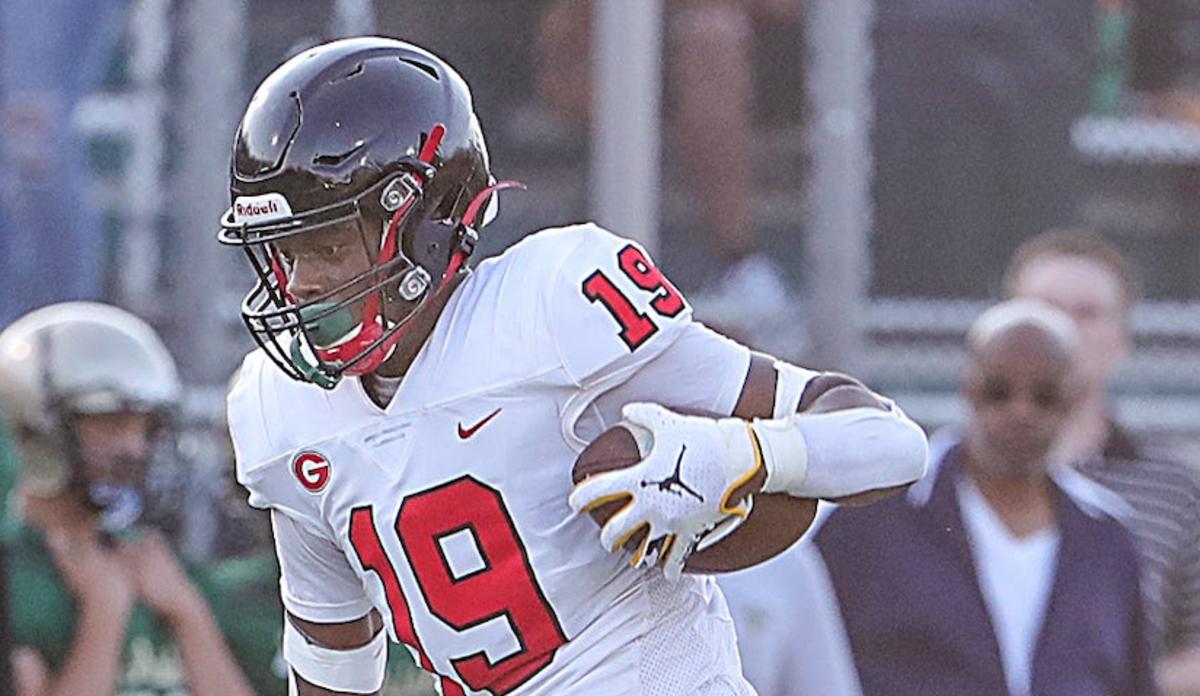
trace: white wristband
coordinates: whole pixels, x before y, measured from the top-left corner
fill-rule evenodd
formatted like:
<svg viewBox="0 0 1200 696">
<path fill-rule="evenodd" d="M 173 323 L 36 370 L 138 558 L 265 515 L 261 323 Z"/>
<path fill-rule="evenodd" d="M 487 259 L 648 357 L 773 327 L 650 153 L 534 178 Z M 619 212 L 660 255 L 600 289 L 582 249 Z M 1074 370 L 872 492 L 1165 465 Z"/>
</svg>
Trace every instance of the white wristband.
<svg viewBox="0 0 1200 696">
<path fill-rule="evenodd" d="M 387 655 L 387 641 L 386 632 L 382 630 L 369 642 L 361 647 L 347 650 L 335 650 L 314 645 L 297 630 L 285 615 L 284 621 L 283 656 L 290 667 L 306 681 L 314 685 L 328 690 L 352 693 L 373 693 L 381 689 L 384 681 Z"/>
<path fill-rule="evenodd" d="M 807 444 L 803 434 L 793 423 L 793 419 L 789 417 L 769 419 L 753 419 L 752 430 L 757 437 L 762 453 L 766 477 L 764 484 L 761 490 L 765 493 L 787 493 L 796 495 L 793 491 L 801 490 L 808 473 L 808 461 Z"/>
</svg>

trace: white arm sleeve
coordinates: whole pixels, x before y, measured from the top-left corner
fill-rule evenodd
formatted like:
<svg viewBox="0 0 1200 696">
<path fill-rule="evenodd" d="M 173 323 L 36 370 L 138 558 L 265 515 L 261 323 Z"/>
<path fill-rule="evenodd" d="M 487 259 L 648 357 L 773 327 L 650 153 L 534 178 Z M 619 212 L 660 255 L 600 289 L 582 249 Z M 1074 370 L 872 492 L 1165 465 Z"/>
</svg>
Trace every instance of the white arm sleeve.
<svg viewBox="0 0 1200 696">
<path fill-rule="evenodd" d="M 276 510 L 271 510 L 271 517 L 274 536 L 281 572 L 280 589 L 283 605 L 288 612 L 304 620 L 316 623 L 339 623 L 356 620 L 367 614 L 373 608 L 360 581 L 350 566 L 343 553 L 335 544 L 288 516 Z"/>
<path fill-rule="evenodd" d="M 767 478 L 762 490 L 769 493 L 782 492 L 796 497 L 830 499 L 914 483 L 924 475 L 927 456 L 927 440 L 921 428 L 906 417 L 899 408 L 892 405 L 889 411 L 864 407 L 826 413 L 796 413 L 787 417 L 753 420 L 753 430 L 760 445 Z"/>
</svg>

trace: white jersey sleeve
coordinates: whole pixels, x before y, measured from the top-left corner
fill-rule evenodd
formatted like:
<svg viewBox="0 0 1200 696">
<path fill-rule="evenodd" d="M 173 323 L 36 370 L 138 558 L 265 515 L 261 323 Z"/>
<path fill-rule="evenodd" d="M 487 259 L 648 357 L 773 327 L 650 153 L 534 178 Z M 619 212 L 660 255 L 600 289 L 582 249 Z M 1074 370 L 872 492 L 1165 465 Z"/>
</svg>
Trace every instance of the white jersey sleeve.
<svg viewBox="0 0 1200 696">
<path fill-rule="evenodd" d="M 268 411 L 279 407 L 280 395 L 276 393 L 278 379 L 285 379 L 259 350 L 246 357 L 236 380 L 227 397 L 227 419 L 236 459 L 236 474 L 238 483 L 248 490 L 250 506 L 263 509 L 274 508 L 298 518 L 314 518 L 312 497 L 305 498 L 287 477 L 279 475 L 280 470 L 286 471 L 291 449 L 272 425 L 282 422 L 279 414 Z"/>
<path fill-rule="evenodd" d="M 565 438 L 579 447 L 619 421 L 621 406 L 636 401 L 652 401 L 674 409 L 728 415 L 736 404 L 748 370 L 750 350 L 692 320 L 691 307 L 638 244 L 590 224 L 553 232 L 575 241 L 573 247 L 561 255 L 550 290 L 544 298 L 547 327 L 558 361 L 580 391 L 562 415 Z"/>
<path fill-rule="evenodd" d="M 576 431 L 585 439 L 591 439 L 621 419 L 621 408 L 628 403 L 643 401 L 653 402 L 681 412 L 727 416 L 732 414 L 744 386 L 750 363 L 750 350 L 696 322 L 690 322 L 674 342 L 651 360 L 640 366 L 627 380 L 598 396 L 593 403 L 600 421 L 590 427 L 597 432 L 588 432 L 590 420 L 582 420 Z"/>
<path fill-rule="evenodd" d="M 360 580 L 349 565 L 342 549 L 325 538 L 314 533 L 295 519 L 277 511 L 271 511 L 271 519 L 276 549 L 280 565 L 280 592 L 283 605 L 288 612 L 302 619 L 317 623 L 340 623 L 355 620 L 367 614 L 372 606 L 364 591 Z"/>
<path fill-rule="evenodd" d="M 649 361 L 673 343 L 691 323 L 691 308 L 679 292 L 654 265 L 647 252 L 635 242 L 615 235 L 595 225 L 582 225 L 566 230 L 575 244 L 559 265 L 547 297 L 546 314 L 554 347 L 567 374 L 582 388 L 615 379 Z"/>
<path fill-rule="evenodd" d="M 372 608 L 360 581 L 349 564 L 341 548 L 333 542 L 317 507 L 319 498 L 305 493 L 290 471 L 295 449 L 283 434 L 272 431 L 271 424 L 281 422 L 269 410 L 289 401 L 276 392 L 282 380 L 286 380 L 260 351 L 248 355 L 228 397 L 227 414 L 237 462 L 237 480 L 249 493 L 249 502 L 252 506 L 270 510 L 275 543 L 281 571 L 281 598 L 286 610 L 304 620 L 320 623 L 337 623 L 354 620 L 366 614 Z"/>
</svg>

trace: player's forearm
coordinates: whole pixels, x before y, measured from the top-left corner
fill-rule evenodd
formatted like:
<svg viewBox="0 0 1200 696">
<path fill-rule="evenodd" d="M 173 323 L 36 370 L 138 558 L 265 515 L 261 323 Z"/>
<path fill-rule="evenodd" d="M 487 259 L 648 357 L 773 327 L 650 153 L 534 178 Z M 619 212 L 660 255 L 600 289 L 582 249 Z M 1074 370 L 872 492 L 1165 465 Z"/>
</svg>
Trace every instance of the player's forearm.
<svg viewBox="0 0 1200 696">
<path fill-rule="evenodd" d="M 54 677 L 45 696 L 110 696 L 115 690 L 118 682 L 120 662 L 130 607 L 121 603 L 91 602 L 85 601 L 80 603 L 79 619 L 71 647 L 62 667 Z"/>
<path fill-rule="evenodd" d="M 734 416 L 753 421 L 757 447 L 768 475 L 766 483 L 752 492 L 783 493 L 798 498 L 818 498 L 844 502 L 863 502 L 916 481 L 924 474 L 927 445 L 924 433 L 887 399 L 877 395 L 853 378 L 839 373 L 815 373 L 766 356 L 754 355 Z"/>
<path fill-rule="evenodd" d="M 190 692 L 196 696 L 255 696 L 253 691 L 229 650 L 210 610 L 201 597 L 197 597 L 193 602 L 189 602 L 187 608 L 168 619 L 183 661 Z"/>
</svg>

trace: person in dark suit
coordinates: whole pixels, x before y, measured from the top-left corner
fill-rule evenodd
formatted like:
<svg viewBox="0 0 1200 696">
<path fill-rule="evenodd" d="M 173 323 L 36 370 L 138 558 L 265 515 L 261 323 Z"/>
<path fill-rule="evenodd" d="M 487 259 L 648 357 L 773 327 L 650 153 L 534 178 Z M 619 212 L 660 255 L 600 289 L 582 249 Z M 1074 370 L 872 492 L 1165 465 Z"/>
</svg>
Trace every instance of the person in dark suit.
<svg viewBox="0 0 1200 696">
<path fill-rule="evenodd" d="M 1068 468 L 1050 468 L 1047 456 L 1080 388 L 1076 362 L 1079 338 L 1068 316 L 1033 300 L 1011 300 L 984 312 L 970 331 L 963 392 L 970 416 L 960 439 L 934 462 L 930 474 L 903 495 L 866 508 L 838 508 L 816 537 L 832 578 L 865 695 L 914 696 L 1054 694 L 1060 696 L 1143 696 L 1156 693 L 1139 584 L 1139 561 L 1131 535 L 1117 519 L 1128 512 L 1118 497 Z"/>
</svg>

